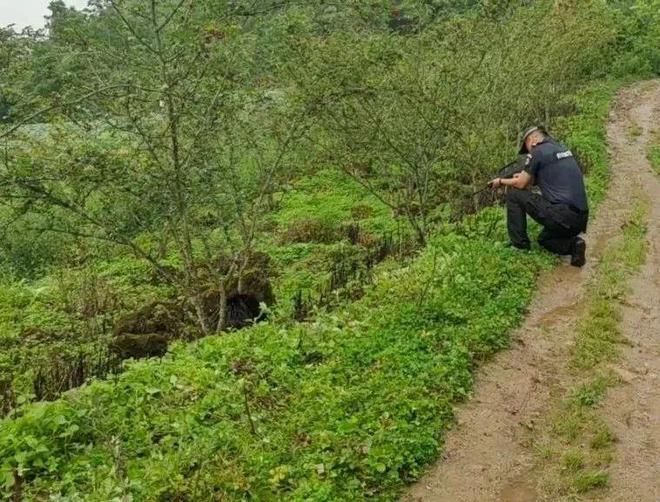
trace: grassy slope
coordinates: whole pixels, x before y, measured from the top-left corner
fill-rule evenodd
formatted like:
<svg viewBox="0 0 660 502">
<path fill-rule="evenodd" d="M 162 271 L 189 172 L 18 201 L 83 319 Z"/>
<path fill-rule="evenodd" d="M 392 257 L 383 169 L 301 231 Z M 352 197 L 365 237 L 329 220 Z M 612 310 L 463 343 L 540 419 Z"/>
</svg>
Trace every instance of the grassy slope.
<svg viewBox="0 0 660 502">
<path fill-rule="evenodd" d="M 279 209 L 272 213 L 267 224 L 277 230 L 273 233 L 264 235 L 261 247 L 273 258 L 278 276 L 275 281 L 275 296 L 279 299 L 278 306 L 285 316 L 291 305 L 291 299 L 298 291 L 313 294 L 328 281 L 332 265 L 340 261 L 359 261 L 366 251 L 364 245 L 353 245 L 346 239 L 345 228 L 352 224 L 359 226 L 362 236 L 378 239 L 386 235 L 396 235 L 399 231 L 396 221 L 392 218 L 390 209 L 345 175 L 328 170 L 321 170 L 313 175 L 300 178 L 283 197 Z M 291 241 L 291 236 L 304 237 L 304 242 Z M 326 243 L 322 237 L 330 237 Z"/>
<path fill-rule="evenodd" d="M 77 269 L 64 269 L 38 280 L 30 282 L 24 281 L 5 280 L 0 283 L 0 382 L 12 381 L 12 391 L 19 400 L 29 400 L 32 393 L 35 374 L 41 367 L 48 368 L 54 357 L 78 359 L 82 354 L 98 355 L 113 322 L 113 317 L 134 309 L 143 304 L 172 294 L 171 289 L 154 283 L 153 275 L 148 266 L 132 258 L 118 257 L 111 261 L 99 261 L 88 267 Z"/>
<path fill-rule="evenodd" d="M 229 499 L 356 500 L 367 497 L 391 499 L 404 481 L 416 477 L 438 454 L 443 432 L 452 421 L 452 404 L 469 394 L 472 370 L 478 361 L 508 344 L 508 332 L 519 323 L 534 289 L 536 273 L 552 259 L 541 253 L 520 255 L 497 244 L 505 239 L 501 212 L 488 209 L 469 224 L 468 238 L 453 234 L 437 236 L 409 267 L 382 272 L 367 297 L 311 324 L 285 326 L 266 324 L 238 333 L 209 338 L 194 345 L 176 347 L 164 361 L 137 362 L 115 381 L 94 383 L 55 402 L 31 405 L 17 418 L 0 422 L 0 481 L 6 494 L 18 491 L 16 480 L 26 495 L 62 493 L 72 498 L 85 493 L 84 500 L 107 500 L 130 492 L 136 499 L 203 500 L 222 495 Z M 564 138 L 581 152 L 591 168 L 590 192 L 601 199 L 607 174 L 604 123 L 615 85 L 606 83 L 581 96 L 582 115 L 559 124 Z"/>
<path fill-rule="evenodd" d="M 623 82 L 604 81 L 593 85 L 586 89 L 576 97 L 575 101 L 578 111 L 575 115 L 560 119 L 553 129 L 557 137 L 570 146 L 574 150 L 587 174 L 586 182 L 591 206 L 595 207 L 601 202 L 605 195 L 609 179 L 606 124 L 612 99 L 617 88 L 621 86 Z"/>
</svg>

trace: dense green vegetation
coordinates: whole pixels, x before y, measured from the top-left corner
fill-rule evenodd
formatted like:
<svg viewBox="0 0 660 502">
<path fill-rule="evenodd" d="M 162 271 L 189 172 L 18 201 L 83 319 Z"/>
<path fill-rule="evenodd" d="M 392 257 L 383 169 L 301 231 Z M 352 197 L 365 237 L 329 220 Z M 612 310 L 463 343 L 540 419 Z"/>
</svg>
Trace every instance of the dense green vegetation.
<svg viewBox="0 0 660 502">
<path fill-rule="evenodd" d="M 135 363 L 115 381 L 95 383 L 57 403 L 39 405 L 3 427 L 1 448 L 6 462 L 4 474 L 10 488 L 14 467 L 33 482 L 30 493 L 61 492 L 70 495 L 92 493 L 100 501 L 130 493 L 139 498 L 187 498 L 203 500 L 220 493 L 232 497 L 277 498 L 284 495 L 301 500 L 350 500 L 365 494 L 384 495 L 403 480 L 415 477 L 437 451 L 442 430 L 450 423 L 451 403 L 468 394 L 471 380 L 469 370 L 474 362 L 506 344 L 506 332 L 518 321 L 530 296 L 541 256 L 524 256 L 524 273 L 516 283 L 507 277 L 520 267 L 520 257 L 502 247 L 494 249 L 490 240 L 473 235 L 471 240 L 456 235 L 436 238 L 409 269 L 382 272 L 378 284 L 364 299 L 338 312 L 319 316 L 314 323 L 287 327 L 265 323 L 246 331 L 206 339 L 191 346 L 177 346 L 165 360 Z M 503 239 L 501 223 L 496 235 Z"/>
<path fill-rule="evenodd" d="M 522 318 L 539 270 L 554 261 L 542 252 L 519 254 L 504 247 L 504 224 L 494 196 L 476 193 L 497 166 L 511 159 L 521 127 L 542 120 L 575 150 L 589 176 L 589 192 L 595 204 L 604 196 L 608 178 L 604 125 L 614 92 L 626 78 L 658 72 L 658 1 L 612 2 L 455 2 L 350 2 L 338 7 L 319 2 L 156 1 L 98 1 L 84 14 L 53 3 L 48 34 L 0 31 L 0 138 L 4 150 L 0 172 L 1 269 L 0 328 L 0 411 L 10 416 L 0 423 L 0 494 L 31 499 L 57 495 L 72 500 L 166 500 L 259 499 L 330 500 L 389 499 L 437 455 L 455 403 L 470 393 L 472 369 L 484 358 L 507 345 L 507 334 Z M 124 334 L 175 341 L 166 357 L 123 363 L 114 346 Z M 232 321 L 232 300 L 248 297 L 261 301 L 268 320 L 238 331 Z M 119 334 L 118 329 L 140 312 L 146 316 Z M 58 397 L 92 377 L 100 378 Z"/>
</svg>

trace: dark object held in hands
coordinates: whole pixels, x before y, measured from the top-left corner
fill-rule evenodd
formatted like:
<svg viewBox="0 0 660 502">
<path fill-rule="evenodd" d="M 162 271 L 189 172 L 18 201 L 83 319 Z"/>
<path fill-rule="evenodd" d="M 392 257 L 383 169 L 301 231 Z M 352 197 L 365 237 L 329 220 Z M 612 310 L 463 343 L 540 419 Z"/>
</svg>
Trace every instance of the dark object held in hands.
<svg viewBox="0 0 660 502">
<path fill-rule="evenodd" d="M 516 160 L 506 165 L 499 169 L 498 173 L 495 179 L 500 178 L 502 179 L 513 178 L 514 175 L 523 171 L 526 165 L 527 155 L 519 155 Z M 491 188 L 492 180 L 485 184 L 487 185 L 474 193 L 474 195 L 478 194 L 490 188 Z"/>
<path fill-rule="evenodd" d="M 517 159 L 501 168 L 498 173 L 498 177 L 504 179 L 511 178 L 515 175 L 523 171 L 526 166 L 527 155 L 519 155 Z"/>
</svg>

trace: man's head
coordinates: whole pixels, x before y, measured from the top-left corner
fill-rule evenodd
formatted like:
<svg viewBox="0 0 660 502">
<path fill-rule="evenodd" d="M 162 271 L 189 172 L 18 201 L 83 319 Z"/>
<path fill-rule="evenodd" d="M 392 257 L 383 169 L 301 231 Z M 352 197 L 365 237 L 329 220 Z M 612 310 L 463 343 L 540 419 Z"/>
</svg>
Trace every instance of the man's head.
<svg viewBox="0 0 660 502">
<path fill-rule="evenodd" d="M 524 154 L 529 153 L 534 146 L 542 142 L 546 139 L 547 135 L 547 131 L 541 126 L 534 126 L 525 130 L 522 136 L 521 140 L 519 153 Z"/>
</svg>

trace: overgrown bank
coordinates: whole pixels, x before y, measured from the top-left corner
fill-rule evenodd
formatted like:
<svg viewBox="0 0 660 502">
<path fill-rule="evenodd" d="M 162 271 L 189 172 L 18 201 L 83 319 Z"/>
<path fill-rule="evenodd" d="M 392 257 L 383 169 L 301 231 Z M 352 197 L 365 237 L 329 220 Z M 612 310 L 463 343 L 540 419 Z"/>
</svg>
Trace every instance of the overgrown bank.
<svg viewBox="0 0 660 502">
<path fill-rule="evenodd" d="M 172 1 L 121 0 L 96 3 L 83 13 L 53 2 L 48 36 L 0 29 L 0 181 L 1 275 L 8 284 L 0 311 L 0 392 L 11 418 L 0 422 L 0 479 L 3 497 L 24 498 L 175 500 L 242 499 L 343 500 L 390 497 L 437 455 L 455 403 L 470 391 L 472 370 L 484 357 L 507 345 L 507 334 L 521 318 L 534 288 L 535 274 L 553 260 L 541 253 L 518 255 L 498 244 L 506 239 L 499 210 L 478 211 L 496 199 L 479 190 L 497 164 L 509 159 L 521 127 L 542 120 L 573 148 L 588 171 L 593 200 L 601 199 L 608 181 L 603 123 L 615 83 L 589 87 L 595 79 L 656 70 L 655 31 L 645 29 L 657 15 L 656 0 L 576 2 L 402 2 L 403 12 L 389 2 Z M 173 337 L 181 340 L 164 359 L 131 363 L 122 375 L 88 384 L 50 403 L 38 403 L 107 370 L 87 367 L 111 328 L 138 343 L 153 338 L 157 350 L 140 355 L 163 355 Z M 393 257 L 392 233 L 415 239 L 419 254 Z M 226 331 L 265 313 L 269 321 L 239 333 Z M 251 316 L 224 315 L 246 306 Z"/>
<path fill-rule="evenodd" d="M 0 38 L 3 115 L 0 131 L 6 154 L 0 160 L 0 229 L 0 270 L 8 291 L 0 308 L 0 414 L 25 401 L 51 399 L 91 377 L 102 377 L 117 365 L 107 346 L 120 347 L 120 356 L 160 356 L 173 339 L 192 339 L 245 324 L 266 313 L 272 322 L 312 319 L 315 311 L 339 307 L 360 297 L 373 276 L 373 265 L 392 253 L 405 254 L 411 234 L 417 246 L 495 200 L 481 189 L 497 165 L 510 159 L 519 129 L 533 121 L 555 122 L 580 110 L 570 97 L 594 78 L 603 78 L 606 60 L 615 74 L 627 74 L 628 38 L 638 38 L 638 10 L 600 2 L 556 4 L 549 0 L 519 5 L 512 3 L 449 2 L 444 9 L 406 1 L 405 14 L 391 12 L 385 2 L 268 2 L 265 12 L 248 2 L 191 1 L 150 3 L 123 0 L 77 12 L 53 3 L 48 37 L 3 31 Z M 639 71 L 650 71 L 651 58 L 644 44 L 634 47 Z M 250 314 L 228 323 L 238 309 Z M 536 25 L 537 37 L 529 37 L 529 25 Z"/>
<path fill-rule="evenodd" d="M 451 421 L 453 404 L 470 393 L 471 372 L 481 359 L 507 345 L 507 333 L 518 323 L 533 292 L 536 272 L 552 261 L 542 253 L 519 255 L 495 243 L 505 241 L 502 214 L 491 208 L 432 238 L 427 249 L 408 267 L 400 270 L 391 262 L 362 300 L 308 324 L 262 325 L 234 334 L 212 337 L 190 346 L 179 345 L 162 361 L 135 362 L 117 381 L 96 382 L 55 402 L 33 405 L 0 424 L 0 449 L 5 495 L 22 493 L 26 498 L 58 493 L 73 499 L 102 500 L 129 494 L 139 499 L 208 499 L 212 497 L 309 500 L 340 500 L 370 498 L 391 499 L 403 483 L 418 476 L 424 466 L 438 455 L 443 431 Z M 606 82 L 585 93 L 577 102 L 582 116 L 557 125 L 590 169 L 590 193 L 602 195 L 608 175 L 604 124 L 616 84 Z"/>
</svg>

